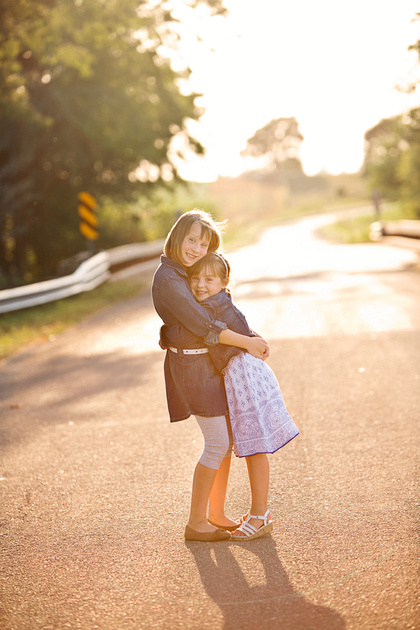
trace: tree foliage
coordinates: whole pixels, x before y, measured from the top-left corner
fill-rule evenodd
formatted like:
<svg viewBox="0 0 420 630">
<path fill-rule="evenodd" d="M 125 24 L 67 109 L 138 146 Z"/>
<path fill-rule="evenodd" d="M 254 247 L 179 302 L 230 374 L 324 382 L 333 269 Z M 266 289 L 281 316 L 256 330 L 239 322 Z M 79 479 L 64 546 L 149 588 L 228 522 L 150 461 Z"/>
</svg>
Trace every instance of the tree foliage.
<svg viewBox="0 0 420 630">
<path fill-rule="evenodd" d="M 414 108 L 408 112 L 388 119 L 384 119 L 365 133 L 365 148 L 364 171 L 368 178 L 371 188 L 377 191 L 386 198 L 402 201 L 410 212 L 414 211 L 420 219 L 420 108 Z"/>
<path fill-rule="evenodd" d="M 398 166 L 402 153 L 407 147 L 403 137 L 403 131 L 402 116 L 398 115 L 391 118 L 381 120 L 378 124 L 373 127 L 366 132 L 364 137 L 365 143 L 365 157 L 364 164 L 365 172 L 368 174 L 371 186 L 390 198 L 394 198 L 398 196 L 401 182 L 398 173 Z"/>
<path fill-rule="evenodd" d="M 41 275 L 53 274 L 58 260 L 84 247 L 82 236 L 78 235 L 77 192 L 86 190 L 98 197 L 104 194 L 121 201 L 146 190 L 150 182 L 164 186 L 178 178 L 176 157 L 186 149 L 201 153 L 204 147 L 188 133 L 185 123 L 189 119 L 197 119 L 201 112 L 195 105 L 196 95 L 186 90 L 189 68 L 174 72 L 169 53 L 177 46 L 176 21 L 172 14 L 178 2 L 149 0 L 1 0 L 0 9 L 0 265 L 5 275 L 37 271 Z M 206 6 L 210 15 L 224 12 L 222 0 L 189 0 L 189 7 Z M 174 149 L 174 139 L 180 148 Z"/>
<path fill-rule="evenodd" d="M 420 219 L 420 107 L 416 107 L 405 113 L 381 121 L 365 133 L 365 148 L 364 171 L 368 178 L 372 189 L 376 190 L 387 198 L 401 200 L 409 212 L 414 212 Z M 419 63 L 420 61 L 420 40 L 408 48 L 417 51 Z M 409 91 L 413 91 L 419 86 L 414 84 L 409 87 Z M 419 13 L 416 19 L 420 19 Z"/>
<path fill-rule="evenodd" d="M 241 153 L 244 157 L 248 156 L 254 158 L 256 162 L 258 170 L 265 174 L 267 178 L 283 181 L 290 179 L 291 176 L 302 174 L 302 168 L 299 156 L 299 152 L 303 137 L 299 130 L 298 123 L 294 117 L 280 118 L 272 120 L 256 132 L 252 137 L 248 139 L 246 149 Z"/>
</svg>

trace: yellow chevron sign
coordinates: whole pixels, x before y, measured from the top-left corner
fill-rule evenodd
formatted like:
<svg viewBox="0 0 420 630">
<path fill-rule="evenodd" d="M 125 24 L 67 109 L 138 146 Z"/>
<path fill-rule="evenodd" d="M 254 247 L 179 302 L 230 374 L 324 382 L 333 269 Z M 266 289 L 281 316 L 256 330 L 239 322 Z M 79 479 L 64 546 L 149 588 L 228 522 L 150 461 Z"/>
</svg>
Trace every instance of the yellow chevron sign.
<svg viewBox="0 0 420 630">
<path fill-rule="evenodd" d="M 97 240 L 99 235 L 97 230 L 98 220 L 95 211 L 97 204 L 95 199 L 89 192 L 80 192 L 77 197 L 78 199 L 78 213 L 82 220 L 79 225 L 80 232 L 89 240 Z"/>
<path fill-rule="evenodd" d="M 98 232 L 91 227 L 87 223 L 81 222 L 80 221 L 79 226 L 79 227 L 81 234 L 90 240 L 97 240 L 98 238 Z"/>
</svg>

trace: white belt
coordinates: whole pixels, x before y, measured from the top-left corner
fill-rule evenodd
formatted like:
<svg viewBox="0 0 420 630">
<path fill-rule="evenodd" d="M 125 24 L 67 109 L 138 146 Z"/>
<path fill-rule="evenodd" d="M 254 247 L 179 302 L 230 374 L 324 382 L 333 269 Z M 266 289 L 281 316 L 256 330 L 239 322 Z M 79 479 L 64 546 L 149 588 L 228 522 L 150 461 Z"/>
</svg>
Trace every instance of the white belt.
<svg viewBox="0 0 420 630">
<path fill-rule="evenodd" d="M 168 348 L 173 352 L 176 353 L 180 352 L 181 354 L 190 355 L 194 355 L 208 353 L 208 348 L 185 349 L 179 349 L 172 347 Z"/>
</svg>

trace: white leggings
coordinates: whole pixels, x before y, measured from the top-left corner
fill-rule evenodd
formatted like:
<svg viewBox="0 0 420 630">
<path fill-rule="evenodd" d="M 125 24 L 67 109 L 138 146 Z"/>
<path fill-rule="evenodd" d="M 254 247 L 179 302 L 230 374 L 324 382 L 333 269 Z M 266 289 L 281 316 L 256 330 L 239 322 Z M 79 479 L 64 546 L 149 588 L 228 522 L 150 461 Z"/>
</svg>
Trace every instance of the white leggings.
<svg viewBox="0 0 420 630">
<path fill-rule="evenodd" d="M 198 462 L 207 467 L 218 470 L 222 461 L 226 457 L 231 457 L 233 442 L 232 434 L 230 424 L 225 416 L 211 417 L 195 416 L 203 435 L 204 441 L 204 448 Z"/>
</svg>

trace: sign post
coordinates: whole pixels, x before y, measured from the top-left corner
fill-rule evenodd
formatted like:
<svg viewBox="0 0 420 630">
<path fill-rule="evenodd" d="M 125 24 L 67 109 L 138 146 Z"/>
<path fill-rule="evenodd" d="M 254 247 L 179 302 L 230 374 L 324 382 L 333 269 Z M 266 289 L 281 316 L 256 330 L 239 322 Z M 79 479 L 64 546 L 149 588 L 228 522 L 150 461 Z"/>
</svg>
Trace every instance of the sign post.
<svg viewBox="0 0 420 630">
<path fill-rule="evenodd" d="M 88 249 L 91 254 L 93 254 L 94 248 L 94 241 L 98 239 L 99 235 L 98 230 L 98 219 L 95 210 L 97 206 L 97 203 L 94 197 L 88 192 L 80 192 L 77 197 L 78 199 L 78 212 L 81 219 L 79 226 L 80 232 L 88 240 Z"/>
</svg>

